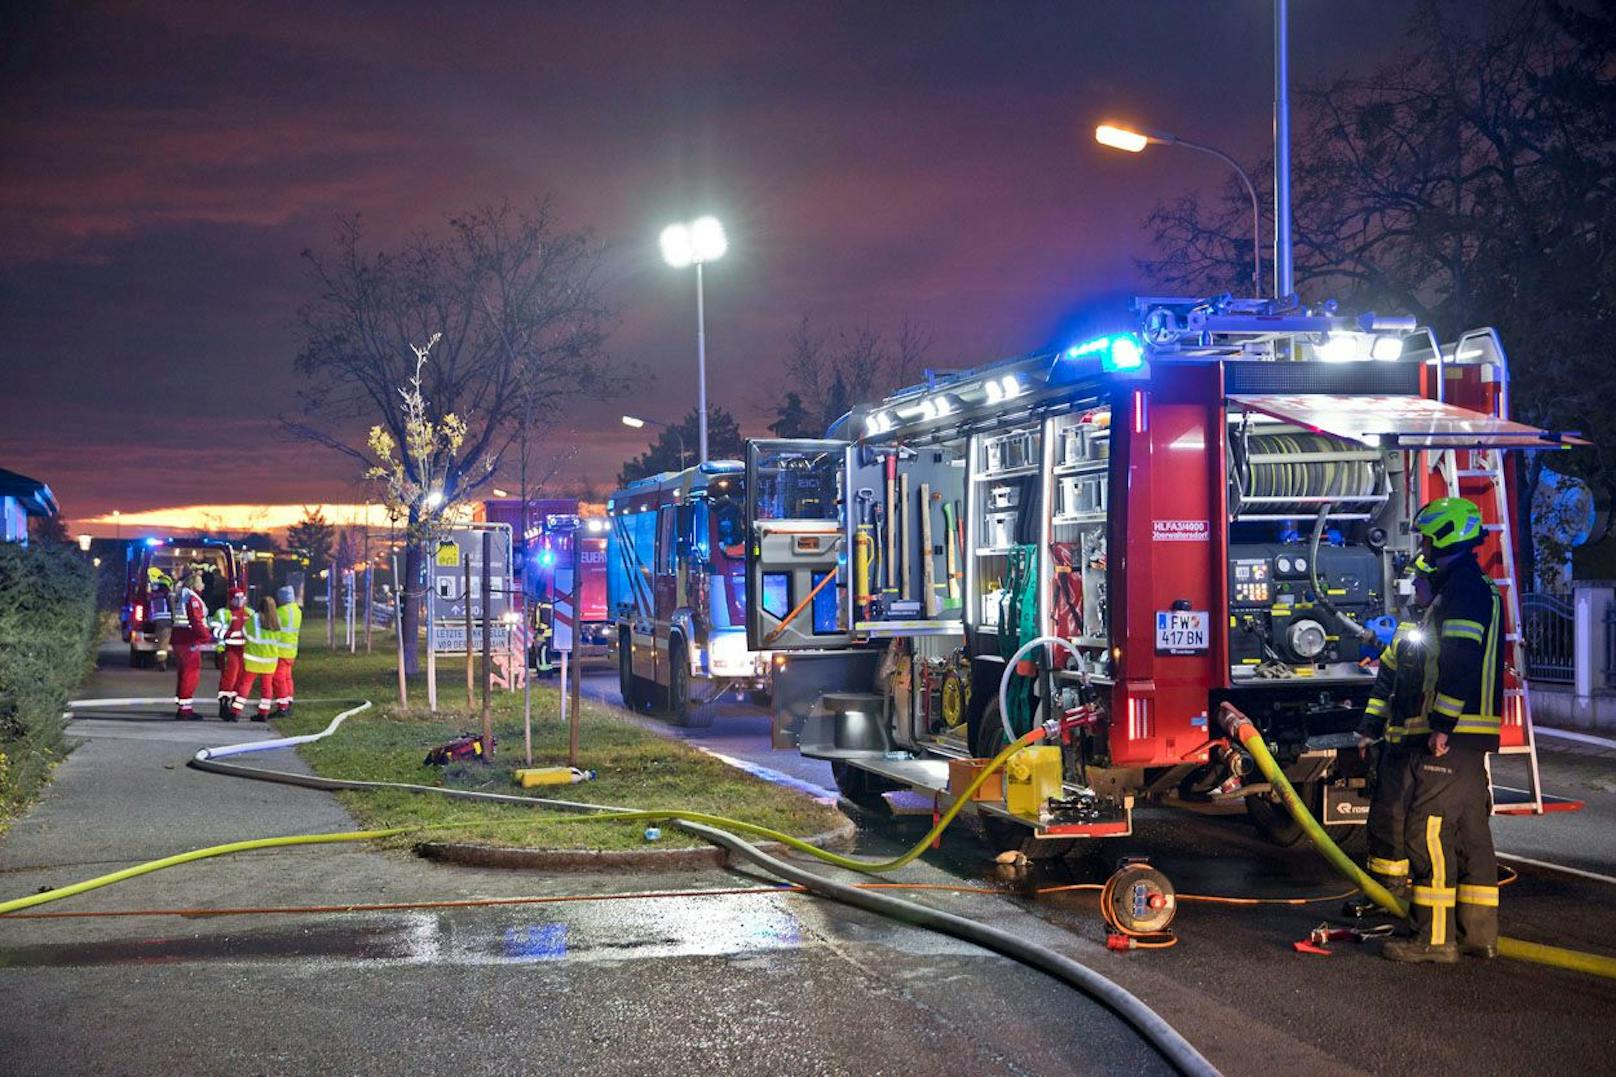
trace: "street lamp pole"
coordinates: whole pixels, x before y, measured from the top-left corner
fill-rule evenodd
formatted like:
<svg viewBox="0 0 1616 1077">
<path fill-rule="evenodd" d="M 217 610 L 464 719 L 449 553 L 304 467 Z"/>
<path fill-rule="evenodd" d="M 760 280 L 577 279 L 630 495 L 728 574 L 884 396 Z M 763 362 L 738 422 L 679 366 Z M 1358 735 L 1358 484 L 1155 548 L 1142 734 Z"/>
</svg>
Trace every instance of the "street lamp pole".
<svg viewBox="0 0 1616 1077">
<path fill-rule="evenodd" d="M 661 252 L 669 267 L 682 268 L 693 265 L 696 269 L 698 337 L 698 399 L 699 463 L 707 462 L 709 450 L 706 381 L 703 265 L 723 256 L 727 249 L 727 239 L 722 225 L 714 216 L 704 216 L 687 223 L 675 223 L 664 229 L 660 237 Z"/>
<path fill-rule="evenodd" d="M 1096 129 L 1095 140 L 1104 145 L 1134 153 L 1140 152 L 1149 144 L 1177 145 L 1211 155 L 1221 160 L 1233 169 L 1248 192 L 1253 212 L 1253 265 L 1252 272 L 1253 298 L 1260 298 L 1262 294 L 1261 275 L 1260 207 L 1254 184 L 1246 172 L 1234 158 L 1218 149 L 1182 138 L 1167 132 L 1125 129 L 1111 125 L 1101 125 Z"/>
<path fill-rule="evenodd" d="M 696 280 L 698 339 L 698 381 L 699 459 L 704 463 L 709 459 L 708 431 L 708 413 L 706 380 L 703 264 L 698 260 L 695 264 Z M 681 467 L 684 462 L 683 442 L 681 436 Z"/>
</svg>

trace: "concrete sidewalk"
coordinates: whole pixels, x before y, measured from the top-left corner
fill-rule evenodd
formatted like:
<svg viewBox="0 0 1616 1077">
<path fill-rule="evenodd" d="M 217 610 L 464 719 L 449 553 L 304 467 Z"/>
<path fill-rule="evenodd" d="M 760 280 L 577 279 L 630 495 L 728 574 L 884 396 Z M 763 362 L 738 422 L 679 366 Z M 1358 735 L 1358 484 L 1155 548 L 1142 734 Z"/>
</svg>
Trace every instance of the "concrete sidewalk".
<svg viewBox="0 0 1616 1077">
<path fill-rule="evenodd" d="M 332 793 L 211 774 L 185 765 L 200 748 L 277 737 L 272 727 L 253 722 L 175 721 L 171 704 L 90 711 L 69 723 L 67 734 L 74 747 L 37 804 L 0 839 L 0 896 L 11 897 L 68 884 L 135 864 L 207 846 L 264 837 L 361 829 Z M 293 847 L 230 855 L 159 872 L 72 898 L 57 908 L 86 909 L 288 905 L 383 901 L 406 897 L 430 900 L 539 893 L 550 887 L 566 890 L 576 877 L 536 877 L 529 873 L 434 864 L 403 851 L 358 844 Z M 174 673 L 129 669 L 121 645 L 102 647 L 100 667 L 77 698 L 173 697 Z M 248 765 L 310 773 L 302 759 L 291 749 L 245 761 Z M 118 934 L 128 926 L 102 921 L 71 921 L 74 937 Z M 199 694 L 199 713 L 212 713 L 218 675 L 206 664 Z M 691 885 L 689 872 L 670 875 L 678 887 Z M 0 921 L 0 946 L 17 929 Z M 331 703 L 316 712 L 335 714 L 341 707 Z"/>
</svg>

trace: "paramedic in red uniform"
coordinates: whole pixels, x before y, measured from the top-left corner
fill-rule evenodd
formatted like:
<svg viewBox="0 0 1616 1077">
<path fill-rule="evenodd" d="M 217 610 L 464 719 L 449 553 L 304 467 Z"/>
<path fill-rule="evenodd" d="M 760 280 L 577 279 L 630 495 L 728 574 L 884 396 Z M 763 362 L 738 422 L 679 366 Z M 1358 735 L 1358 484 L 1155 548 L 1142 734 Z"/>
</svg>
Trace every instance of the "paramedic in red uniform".
<svg viewBox="0 0 1616 1077">
<path fill-rule="evenodd" d="M 202 647 L 211 647 L 214 640 L 207 623 L 207 609 L 199 593 L 203 580 L 201 571 L 192 570 L 183 579 L 173 601 L 174 625 L 171 640 L 177 671 L 176 720 L 194 720 L 198 718 L 194 708 L 194 698 L 200 677 Z"/>
<path fill-rule="evenodd" d="M 244 676 L 243 653 L 246 641 L 245 620 L 248 612 L 245 606 L 246 592 L 240 588 L 232 587 L 228 594 L 228 610 L 219 612 L 226 615 L 214 623 L 223 623 L 218 642 L 222 645 L 224 659 L 220 676 L 218 695 L 219 717 L 224 720 L 234 720 L 237 716 L 231 707 Z"/>
</svg>

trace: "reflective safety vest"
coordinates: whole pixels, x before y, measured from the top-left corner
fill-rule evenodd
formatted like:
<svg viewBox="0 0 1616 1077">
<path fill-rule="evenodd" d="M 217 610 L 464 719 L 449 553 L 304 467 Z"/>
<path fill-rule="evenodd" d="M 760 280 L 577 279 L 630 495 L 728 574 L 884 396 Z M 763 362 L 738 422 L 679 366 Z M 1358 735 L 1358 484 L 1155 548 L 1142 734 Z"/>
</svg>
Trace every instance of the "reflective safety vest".
<svg viewBox="0 0 1616 1077">
<path fill-rule="evenodd" d="M 1428 626 L 1430 612 L 1420 623 L 1406 621 L 1399 624 L 1392 641 L 1382 652 L 1377 676 L 1359 731 L 1370 737 L 1383 736 L 1388 743 L 1397 744 L 1405 738 L 1423 735 L 1429 732 L 1426 716 L 1435 694 L 1438 649 Z"/>
<path fill-rule="evenodd" d="M 213 611 L 209 616 L 209 625 L 215 640 L 215 652 L 222 653 L 225 649 L 225 638 L 228 633 L 231 616 L 231 610 L 221 607 Z"/>
<path fill-rule="evenodd" d="M 268 630 L 263 624 L 260 612 L 254 609 L 248 615 L 245 621 L 246 642 L 243 653 L 243 661 L 246 671 L 253 674 L 273 673 L 277 667 L 280 649 L 279 633 Z"/>
<path fill-rule="evenodd" d="M 279 657 L 289 660 L 295 660 L 298 653 L 298 646 L 302 617 L 302 610 L 295 602 L 277 606 L 277 614 L 282 626 L 278 635 L 279 645 Z"/>
</svg>

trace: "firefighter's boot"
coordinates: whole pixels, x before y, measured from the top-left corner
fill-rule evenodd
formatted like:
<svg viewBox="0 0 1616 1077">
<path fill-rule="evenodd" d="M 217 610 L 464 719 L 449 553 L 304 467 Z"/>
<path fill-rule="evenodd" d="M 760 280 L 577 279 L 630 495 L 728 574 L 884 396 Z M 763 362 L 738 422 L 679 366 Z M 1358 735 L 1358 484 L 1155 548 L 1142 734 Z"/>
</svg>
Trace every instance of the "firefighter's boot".
<svg viewBox="0 0 1616 1077">
<path fill-rule="evenodd" d="M 1385 945 L 1381 954 L 1387 959 L 1402 963 L 1424 963 L 1453 964 L 1459 961 L 1459 947 L 1455 944 L 1432 945 L 1417 939 L 1391 939 Z"/>
</svg>

